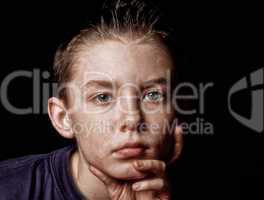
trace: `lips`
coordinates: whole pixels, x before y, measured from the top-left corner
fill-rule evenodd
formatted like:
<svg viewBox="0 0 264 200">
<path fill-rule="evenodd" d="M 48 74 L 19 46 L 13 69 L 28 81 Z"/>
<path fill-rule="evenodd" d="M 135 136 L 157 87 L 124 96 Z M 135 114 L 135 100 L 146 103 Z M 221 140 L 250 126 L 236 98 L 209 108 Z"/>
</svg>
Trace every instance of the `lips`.
<svg viewBox="0 0 264 200">
<path fill-rule="evenodd" d="M 114 156 L 118 158 L 123 158 L 123 159 L 135 157 L 139 157 L 139 156 L 143 155 L 144 152 L 146 148 L 144 145 L 137 143 L 128 143 L 122 146 L 123 147 L 117 148 L 114 152 Z"/>
</svg>

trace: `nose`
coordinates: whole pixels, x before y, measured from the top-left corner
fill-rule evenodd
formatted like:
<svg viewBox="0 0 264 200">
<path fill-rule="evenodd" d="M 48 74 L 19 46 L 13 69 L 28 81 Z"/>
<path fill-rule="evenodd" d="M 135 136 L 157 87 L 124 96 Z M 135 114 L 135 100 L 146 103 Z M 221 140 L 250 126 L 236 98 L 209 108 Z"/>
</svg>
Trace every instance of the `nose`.
<svg viewBox="0 0 264 200">
<path fill-rule="evenodd" d="M 134 114 L 133 116 L 131 115 L 125 118 L 121 121 L 120 128 L 120 132 L 139 132 L 140 125 L 141 119 L 138 114 Z"/>
<path fill-rule="evenodd" d="M 139 98 L 136 96 L 124 96 L 126 97 L 122 97 L 120 101 L 120 111 L 119 109 L 120 115 L 120 122 L 119 131 L 122 132 L 139 132 L 139 128 L 142 121 L 142 114 L 141 114 Z"/>
</svg>

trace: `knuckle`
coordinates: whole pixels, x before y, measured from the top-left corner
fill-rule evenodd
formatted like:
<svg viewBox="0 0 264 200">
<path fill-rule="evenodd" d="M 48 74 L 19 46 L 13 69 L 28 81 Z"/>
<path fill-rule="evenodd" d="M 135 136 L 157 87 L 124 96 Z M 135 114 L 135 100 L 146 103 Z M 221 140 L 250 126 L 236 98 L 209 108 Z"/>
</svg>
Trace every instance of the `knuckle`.
<svg viewBox="0 0 264 200">
<path fill-rule="evenodd" d="M 141 185 L 142 188 L 148 188 L 152 185 L 148 182 L 142 182 Z"/>
<path fill-rule="evenodd" d="M 165 162 L 161 161 L 159 165 L 160 165 L 160 169 L 163 171 L 167 170 L 166 169 L 166 165 Z"/>
<path fill-rule="evenodd" d="M 149 165 L 152 169 L 155 165 L 155 160 L 150 160 Z"/>
<path fill-rule="evenodd" d="M 164 188 L 165 184 L 164 180 L 163 179 L 159 179 L 158 184 L 158 185 L 160 189 Z"/>
</svg>

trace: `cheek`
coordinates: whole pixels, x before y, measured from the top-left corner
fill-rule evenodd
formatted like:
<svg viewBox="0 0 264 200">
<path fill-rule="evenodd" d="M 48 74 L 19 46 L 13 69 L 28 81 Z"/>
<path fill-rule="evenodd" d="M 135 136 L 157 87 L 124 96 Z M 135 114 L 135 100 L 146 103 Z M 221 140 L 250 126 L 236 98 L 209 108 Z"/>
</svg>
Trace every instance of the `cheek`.
<svg viewBox="0 0 264 200">
<path fill-rule="evenodd" d="M 146 123 L 148 127 L 148 132 L 156 136 L 157 135 L 161 137 L 164 136 L 170 132 L 167 130 L 170 130 L 171 126 L 173 120 L 171 115 L 165 113 L 159 112 L 160 113 L 150 114 L 145 115 Z M 157 138 L 159 138 L 158 136 Z"/>
<path fill-rule="evenodd" d="M 149 127 L 148 131 L 145 135 L 145 139 L 151 148 L 150 149 L 150 154 L 159 157 L 165 154 L 169 151 L 171 144 L 172 140 L 171 139 L 172 134 L 171 133 L 173 129 L 173 121 L 171 116 L 163 113 L 159 115 L 149 115 L 146 119 L 146 123 L 147 123 Z"/>
<path fill-rule="evenodd" d="M 107 120 L 102 119 L 102 117 L 95 115 L 82 115 L 78 115 L 73 117 L 74 121 L 72 125 L 73 131 L 75 133 L 75 137 L 79 146 L 79 147 L 85 156 L 86 160 L 95 162 L 106 158 L 109 154 L 111 147 L 110 140 L 111 142 L 111 134 L 110 134 L 106 132 L 107 126 Z"/>
<path fill-rule="evenodd" d="M 107 138 L 102 135 L 95 133 L 91 134 L 91 132 L 88 136 L 84 137 L 80 136 L 80 135 L 76 138 L 77 140 L 77 144 L 82 154 L 85 161 L 101 169 L 105 169 L 109 164 L 110 166 L 112 162 L 111 159 L 111 146 L 108 141 L 109 141 Z"/>
<path fill-rule="evenodd" d="M 110 130 L 111 132 L 113 123 L 112 124 L 111 117 L 112 115 L 109 116 L 105 114 L 99 114 L 101 113 L 96 114 L 90 113 L 79 113 L 72 115 L 72 122 L 73 120 L 72 126 L 73 132 L 77 135 L 83 135 L 91 137 L 90 135 L 97 135 L 100 137 L 105 137 L 109 136 L 109 132 Z"/>
</svg>

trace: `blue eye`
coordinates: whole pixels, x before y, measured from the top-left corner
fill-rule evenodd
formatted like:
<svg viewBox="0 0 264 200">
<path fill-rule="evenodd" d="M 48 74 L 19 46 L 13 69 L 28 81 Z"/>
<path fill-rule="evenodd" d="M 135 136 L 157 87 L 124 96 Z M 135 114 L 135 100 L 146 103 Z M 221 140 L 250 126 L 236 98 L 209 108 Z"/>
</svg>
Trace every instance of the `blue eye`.
<svg viewBox="0 0 264 200">
<path fill-rule="evenodd" d="M 144 101 L 148 101 L 156 103 L 157 102 L 161 102 L 163 100 L 164 96 L 161 92 L 157 91 L 153 91 L 146 93 L 143 98 Z"/>
<path fill-rule="evenodd" d="M 96 95 L 94 98 L 96 104 L 106 104 L 111 102 L 112 100 L 112 96 L 108 94 L 102 93 L 103 94 Z"/>
</svg>

